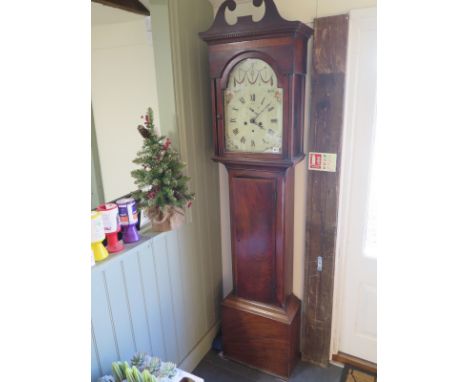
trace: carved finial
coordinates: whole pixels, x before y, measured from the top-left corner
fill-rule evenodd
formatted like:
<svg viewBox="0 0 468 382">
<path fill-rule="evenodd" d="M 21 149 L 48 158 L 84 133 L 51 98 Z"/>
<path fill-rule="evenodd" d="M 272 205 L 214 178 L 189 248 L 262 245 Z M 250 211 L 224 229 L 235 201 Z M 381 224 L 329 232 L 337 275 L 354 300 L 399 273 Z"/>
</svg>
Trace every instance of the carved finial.
<svg viewBox="0 0 468 382">
<path fill-rule="evenodd" d="M 260 7 L 265 2 L 265 13 L 264 18 L 267 18 L 271 20 L 284 20 L 280 15 L 277 9 L 276 5 L 273 0 L 253 0 L 253 4 L 256 8 Z M 219 7 L 213 25 L 221 26 L 222 24 L 229 25 L 226 21 L 225 16 L 226 8 L 233 12 L 237 7 L 237 3 L 233 0 L 225 0 Z M 252 16 L 246 16 L 251 17 Z"/>
<path fill-rule="evenodd" d="M 231 11 L 235 10 L 237 6 L 236 2 L 233 0 L 226 0 L 219 6 L 213 25 L 216 25 L 227 24 L 225 20 L 225 16 L 226 8 L 227 8 Z"/>
</svg>

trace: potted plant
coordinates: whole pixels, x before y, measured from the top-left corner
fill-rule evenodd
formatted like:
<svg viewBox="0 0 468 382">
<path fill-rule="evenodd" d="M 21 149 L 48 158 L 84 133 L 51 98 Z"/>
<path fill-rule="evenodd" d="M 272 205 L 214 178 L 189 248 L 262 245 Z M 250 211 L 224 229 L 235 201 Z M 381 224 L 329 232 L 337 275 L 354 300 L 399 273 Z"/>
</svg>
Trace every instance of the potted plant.
<svg viewBox="0 0 468 382">
<path fill-rule="evenodd" d="M 153 230 L 157 232 L 167 231 L 179 227 L 184 221 L 184 208 L 191 206 L 194 194 L 189 192 L 187 184 L 190 178 L 184 175 L 183 170 L 186 164 L 181 161 L 178 153 L 171 145 L 171 140 L 163 136 L 158 136 L 155 130 L 153 110 L 149 107 L 144 117 L 144 125 L 139 125 L 138 130 L 144 140 L 142 149 L 137 154 L 137 158 L 132 162 L 142 167 L 132 171 L 131 174 L 134 179 L 138 189 L 132 196 L 138 201 L 139 208 L 145 210 L 146 214 L 152 223 Z"/>
<path fill-rule="evenodd" d="M 126 362 L 112 362 L 112 376 L 106 375 L 98 379 L 98 382 L 167 382 L 172 381 L 173 377 L 177 374 L 176 364 L 169 362 L 162 362 L 159 358 L 150 356 L 145 353 L 137 353 L 130 361 L 130 365 Z"/>
</svg>

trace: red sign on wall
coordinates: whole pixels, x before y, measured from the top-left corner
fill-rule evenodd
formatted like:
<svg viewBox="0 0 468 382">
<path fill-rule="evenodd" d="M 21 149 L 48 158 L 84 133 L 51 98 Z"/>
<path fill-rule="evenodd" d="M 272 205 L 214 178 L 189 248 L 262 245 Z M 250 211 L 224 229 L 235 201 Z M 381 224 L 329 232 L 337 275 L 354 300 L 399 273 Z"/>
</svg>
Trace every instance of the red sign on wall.
<svg viewBox="0 0 468 382">
<path fill-rule="evenodd" d="M 308 169 L 317 171 L 336 172 L 336 159 L 337 155 L 330 153 L 324 153 L 310 152 L 309 154 Z"/>
<path fill-rule="evenodd" d="M 309 169 L 319 169 L 321 168 L 322 158 L 322 154 L 320 153 L 310 153 L 309 156 Z"/>
</svg>

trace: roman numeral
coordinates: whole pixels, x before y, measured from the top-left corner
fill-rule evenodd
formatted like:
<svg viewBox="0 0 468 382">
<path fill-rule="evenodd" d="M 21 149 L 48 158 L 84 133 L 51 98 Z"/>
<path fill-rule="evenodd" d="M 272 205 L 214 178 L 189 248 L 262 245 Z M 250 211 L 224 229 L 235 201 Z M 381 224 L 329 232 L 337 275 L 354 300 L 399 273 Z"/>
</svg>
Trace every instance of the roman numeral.
<svg viewBox="0 0 468 382">
<path fill-rule="evenodd" d="M 266 97 L 264 97 L 261 102 L 261 105 L 263 105 L 266 99 L 264 98 Z"/>
<path fill-rule="evenodd" d="M 272 119 L 271 118 L 271 123 L 277 123 L 278 121 L 278 119 L 276 118 Z"/>
<path fill-rule="evenodd" d="M 231 118 L 230 121 L 232 123 L 236 123 L 237 121 L 237 119 L 235 118 Z"/>
<path fill-rule="evenodd" d="M 274 110 L 274 108 L 272 105 L 269 109 L 268 107 L 268 112 L 272 112 L 270 111 Z"/>
<path fill-rule="evenodd" d="M 236 111 L 240 111 L 239 110 L 237 107 L 233 107 L 232 110 Z"/>
<path fill-rule="evenodd" d="M 255 102 L 256 96 L 255 94 L 251 94 L 250 96 L 250 100 L 253 102 Z"/>
<path fill-rule="evenodd" d="M 236 127 L 233 131 L 234 134 L 237 135 L 238 135 L 239 131 L 238 127 L 237 129 Z"/>
<path fill-rule="evenodd" d="M 241 103 L 244 104 L 245 104 L 246 101 L 244 97 L 241 97 L 240 100 Z"/>
<path fill-rule="evenodd" d="M 242 144 L 245 144 L 246 140 L 247 139 L 243 136 L 240 140 Z"/>
<path fill-rule="evenodd" d="M 255 141 L 253 140 L 251 140 L 251 146 L 254 147 L 255 147 Z"/>
</svg>

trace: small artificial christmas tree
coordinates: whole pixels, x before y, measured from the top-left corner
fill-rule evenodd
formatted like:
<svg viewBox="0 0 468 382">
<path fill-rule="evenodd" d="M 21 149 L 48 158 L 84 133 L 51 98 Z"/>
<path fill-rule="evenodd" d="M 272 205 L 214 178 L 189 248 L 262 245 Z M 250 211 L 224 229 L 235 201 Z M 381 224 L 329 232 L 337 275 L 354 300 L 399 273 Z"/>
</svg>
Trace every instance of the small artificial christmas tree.
<svg viewBox="0 0 468 382">
<path fill-rule="evenodd" d="M 135 183 L 138 187 L 137 191 L 132 194 L 137 201 L 140 209 L 145 209 L 148 217 L 154 222 L 161 224 L 176 214 L 184 215 L 183 207 L 190 207 L 195 194 L 188 192 L 187 182 L 191 179 L 183 174 L 184 163 L 180 161 L 179 154 L 172 148 L 170 139 L 163 136 L 158 136 L 155 130 L 153 110 L 149 107 L 147 113 L 144 117 L 144 125 L 139 125 L 138 130 L 144 139 L 142 150 L 137 153 L 137 158 L 132 162 L 142 167 L 131 172 L 132 177 L 135 178 Z"/>
</svg>

